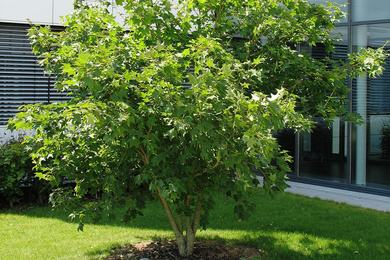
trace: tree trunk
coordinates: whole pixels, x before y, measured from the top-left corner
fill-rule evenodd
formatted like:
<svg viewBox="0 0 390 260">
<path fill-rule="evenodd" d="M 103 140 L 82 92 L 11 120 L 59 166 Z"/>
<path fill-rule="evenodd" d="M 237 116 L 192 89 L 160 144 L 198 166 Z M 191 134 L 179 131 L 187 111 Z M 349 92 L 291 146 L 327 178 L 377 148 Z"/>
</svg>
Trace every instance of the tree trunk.
<svg viewBox="0 0 390 260">
<path fill-rule="evenodd" d="M 185 216 L 186 237 L 184 236 L 182 227 L 181 216 L 177 216 L 178 220 L 175 220 L 174 216 L 167 202 L 163 196 L 160 188 L 158 188 L 158 197 L 162 206 L 164 212 L 174 232 L 176 240 L 178 246 L 179 254 L 182 256 L 188 256 L 193 254 L 194 247 L 195 237 L 200 217 L 201 206 L 201 202 L 202 198 L 200 197 L 197 202 L 195 209 L 193 220 L 191 222 L 191 216 Z M 185 205 L 189 207 L 190 205 L 191 196 L 188 196 L 185 202 L 184 201 Z"/>
<path fill-rule="evenodd" d="M 158 197 L 161 204 L 164 212 L 174 232 L 176 239 L 176 240 L 178 247 L 179 253 L 182 257 L 187 255 L 186 244 L 185 238 L 183 234 L 182 227 L 179 227 L 177 223 L 167 202 L 163 196 L 160 188 L 158 188 Z M 180 220 L 179 223 L 181 222 Z"/>
<path fill-rule="evenodd" d="M 195 232 L 193 232 L 193 229 L 191 223 L 191 219 L 190 217 L 186 217 L 186 247 L 187 255 L 189 255 L 193 254 L 194 245 L 195 239 Z"/>
<path fill-rule="evenodd" d="M 186 250 L 187 255 L 192 255 L 193 253 L 194 247 L 195 237 L 197 230 L 198 224 L 200 219 L 201 203 L 202 197 L 199 197 L 197 201 L 193 218 L 191 222 L 191 216 L 186 216 L 185 218 L 186 232 Z M 191 201 L 190 203 L 191 198 L 189 195 L 186 202 L 186 206 L 190 207 Z"/>
<path fill-rule="evenodd" d="M 176 242 L 178 246 L 178 250 L 180 255 L 183 256 L 187 256 L 188 254 L 186 248 L 187 250 L 186 243 L 184 236 L 179 236 L 181 237 L 176 237 Z"/>
</svg>

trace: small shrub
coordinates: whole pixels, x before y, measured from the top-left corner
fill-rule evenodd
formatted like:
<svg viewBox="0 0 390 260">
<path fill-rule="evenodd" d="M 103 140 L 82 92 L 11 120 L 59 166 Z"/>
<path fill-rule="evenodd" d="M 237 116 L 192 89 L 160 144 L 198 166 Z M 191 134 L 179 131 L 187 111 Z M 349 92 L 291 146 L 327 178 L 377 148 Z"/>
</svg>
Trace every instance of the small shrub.
<svg viewBox="0 0 390 260">
<path fill-rule="evenodd" d="M 8 203 L 10 207 L 14 207 L 15 203 L 24 202 L 37 202 L 44 203 L 44 202 L 48 196 L 50 190 L 50 186 L 46 181 L 40 180 L 35 176 L 35 172 L 33 169 L 33 164 L 30 155 L 33 150 L 38 149 L 38 145 L 34 143 L 14 140 L 11 140 L 0 147 L 0 197 L 4 203 Z M 2 203 L 2 206 L 7 206 Z"/>
</svg>

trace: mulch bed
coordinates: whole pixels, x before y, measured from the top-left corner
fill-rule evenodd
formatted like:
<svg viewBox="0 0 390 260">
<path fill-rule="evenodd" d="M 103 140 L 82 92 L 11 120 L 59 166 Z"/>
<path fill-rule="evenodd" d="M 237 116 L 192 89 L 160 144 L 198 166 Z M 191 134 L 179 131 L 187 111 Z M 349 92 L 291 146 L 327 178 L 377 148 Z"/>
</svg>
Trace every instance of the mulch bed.
<svg viewBox="0 0 390 260">
<path fill-rule="evenodd" d="M 261 250 L 251 247 L 240 245 L 234 245 L 213 241 L 205 241 L 195 242 L 193 255 L 186 257 L 181 257 L 178 252 L 177 246 L 175 240 L 168 240 L 170 241 L 143 242 L 132 245 L 130 245 L 114 250 L 111 255 L 106 257 L 107 260 L 119 259 L 152 260 L 238 260 L 243 259 L 261 258 L 263 254 Z"/>
</svg>

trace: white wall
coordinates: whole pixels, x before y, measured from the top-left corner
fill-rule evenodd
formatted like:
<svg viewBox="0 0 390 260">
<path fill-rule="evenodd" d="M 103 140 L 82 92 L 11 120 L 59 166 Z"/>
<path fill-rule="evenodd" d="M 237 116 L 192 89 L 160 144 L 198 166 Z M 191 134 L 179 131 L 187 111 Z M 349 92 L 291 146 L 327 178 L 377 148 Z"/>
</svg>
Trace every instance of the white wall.
<svg viewBox="0 0 390 260">
<path fill-rule="evenodd" d="M 73 9 L 73 4 L 74 0 L 0 0 L 0 22 L 19 23 L 29 23 L 28 20 L 35 24 L 54 25 L 61 25 L 61 16 L 64 16 L 70 13 Z M 122 11 L 122 9 L 113 7 L 112 10 L 114 13 Z M 84 0 L 85 2 L 90 3 L 96 3 L 97 0 Z M 123 22 L 119 15 L 118 18 L 118 22 Z M 113 4 L 114 0 L 111 1 Z"/>
<path fill-rule="evenodd" d="M 25 131 L 21 130 L 19 131 L 15 131 L 11 132 L 11 131 L 6 129 L 6 126 L 1 125 L 0 128 L 0 145 L 1 145 L 7 142 L 8 140 L 13 139 L 17 140 L 22 137 L 27 135 L 31 135 L 35 132 L 31 131 Z"/>
<path fill-rule="evenodd" d="M 73 10 L 73 0 L 0 0 L 0 22 L 21 23 L 28 23 L 28 19 L 37 24 L 41 24 L 56 25 L 60 24 L 60 17 L 69 13 Z"/>
</svg>

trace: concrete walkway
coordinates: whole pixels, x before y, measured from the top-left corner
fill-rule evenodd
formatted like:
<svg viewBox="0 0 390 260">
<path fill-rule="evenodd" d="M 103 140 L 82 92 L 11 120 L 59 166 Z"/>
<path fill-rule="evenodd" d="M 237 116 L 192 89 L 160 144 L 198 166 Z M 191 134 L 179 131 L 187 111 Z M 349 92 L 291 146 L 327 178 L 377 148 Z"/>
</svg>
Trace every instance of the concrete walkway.
<svg viewBox="0 0 390 260">
<path fill-rule="evenodd" d="M 314 198 L 315 197 L 325 200 L 329 200 L 342 203 L 345 203 L 356 206 L 373 209 L 380 211 L 390 212 L 390 197 L 370 194 L 340 189 L 302 183 L 292 181 L 287 182 L 291 187 L 284 191 L 287 192 L 303 195 Z M 261 184 L 262 182 L 262 178 L 260 178 Z"/>
<path fill-rule="evenodd" d="M 310 197 L 315 197 L 326 200 L 330 200 L 338 202 L 343 202 L 348 204 L 377 210 L 382 211 L 390 212 L 390 197 L 370 194 L 340 189 L 307 184 L 298 182 L 288 181 L 288 184 L 292 187 L 285 190 L 285 192 L 289 192 L 304 195 Z"/>
</svg>

